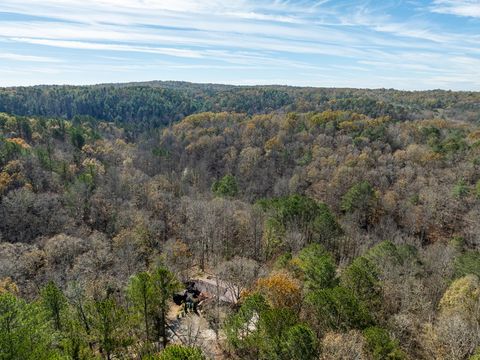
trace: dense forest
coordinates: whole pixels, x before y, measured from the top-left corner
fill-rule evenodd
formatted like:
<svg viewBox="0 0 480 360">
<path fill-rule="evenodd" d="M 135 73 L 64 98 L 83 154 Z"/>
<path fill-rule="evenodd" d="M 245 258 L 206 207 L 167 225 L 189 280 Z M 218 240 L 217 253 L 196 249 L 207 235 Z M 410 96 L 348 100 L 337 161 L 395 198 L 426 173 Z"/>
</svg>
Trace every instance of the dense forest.
<svg viewBox="0 0 480 360">
<path fill-rule="evenodd" d="M 329 359 L 480 359 L 480 93 L 443 91 L 409 92 L 390 90 L 331 89 L 270 86 L 244 87 L 167 82 L 82 86 L 47 86 L 0 89 L 0 359 Z M 194 279 L 212 286 L 208 296 L 193 310 L 174 301 Z"/>
<path fill-rule="evenodd" d="M 430 91 L 420 92 L 410 92 L 382 89 L 374 90 L 312 88 L 302 88 L 279 86 L 267 86 L 241 87 L 207 84 L 195 84 L 180 82 L 150 82 L 146 83 L 117 84 L 90 86 L 45 86 L 6 88 L 0 89 L 0 111 L 23 116 L 57 117 L 71 120 L 76 116 L 89 116 L 96 119 L 114 123 L 135 133 L 170 124 L 194 113 L 205 112 L 230 112 L 245 113 L 249 115 L 269 113 L 273 111 L 292 112 L 302 112 L 336 110 L 354 111 L 374 118 L 387 115 L 399 120 L 437 116 L 477 121 L 480 110 L 480 94 L 473 92 Z"/>
</svg>

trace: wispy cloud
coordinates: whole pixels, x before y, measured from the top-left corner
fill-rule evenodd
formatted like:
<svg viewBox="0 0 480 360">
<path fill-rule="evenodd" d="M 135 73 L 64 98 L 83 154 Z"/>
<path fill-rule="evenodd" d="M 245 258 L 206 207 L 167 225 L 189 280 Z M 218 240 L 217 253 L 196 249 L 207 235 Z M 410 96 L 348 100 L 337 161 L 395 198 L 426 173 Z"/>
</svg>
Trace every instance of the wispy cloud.
<svg viewBox="0 0 480 360">
<path fill-rule="evenodd" d="M 60 60 L 55 58 L 39 56 L 26 55 L 13 53 L 0 53 L 0 59 L 16 61 L 31 62 L 36 62 L 57 63 L 62 61 Z"/>
<path fill-rule="evenodd" d="M 112 44 L 89 42 L 71 41 L 43 39 L 29 38 L 11 38 L 11 40 L 19 42 L 56 47 L 72 49 L 109 51 L 132 52 L 136 52 L 158 54 L 179 57 L 196 58 L 200 58 L 203 56 L 198 52 L 184 49 L 166 48 L 156 47 L 136 46 Z"/>
<path fill-rule="evenodd" d="M 444 14 L 449 14 L 459 16 L 467 17 L 480 18 L 480 2 L 477 0 L 435 0 L 431 9 L 434 12 Z"/>
<path fill-rule="evenodd" d="M 0 66 L 17 62 L 18 77 L 2 76 L 0 84 L 50 82 L 126 81 L 156 79 L 169 79 L 231 83 L 274 82 L 303 85 L 330 85 L 368 87 L 375 86 L 413 88 L 435 87 L 480 89 L 480 80 L 477 69 L 480 61 L 480 3 L 476 0 L 418 0 L 407 2 L 396 1 L 346 0 L 341 2 L 330 0 L 239 0 L 233 1 L 201 0 L 3 0 L 0 4 Z M 470 16 L 468 28 L 461 23 L 449 24 L 460 16 Z"/>
</svg>

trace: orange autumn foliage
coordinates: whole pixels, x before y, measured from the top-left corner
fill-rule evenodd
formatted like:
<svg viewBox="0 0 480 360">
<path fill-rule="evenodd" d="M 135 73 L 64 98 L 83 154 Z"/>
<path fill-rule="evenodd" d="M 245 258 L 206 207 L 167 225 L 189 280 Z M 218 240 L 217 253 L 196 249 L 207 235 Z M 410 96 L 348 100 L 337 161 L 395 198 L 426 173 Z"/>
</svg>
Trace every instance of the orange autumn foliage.
<svg viewBox="0 0 480 360">
<path fill-rule="evenodd" d="M 6 141 L 19 145 L 22 149 L 29 149 L 30 147 L 30 146 L 24 139 L 20 138 L 9 138 L 11 139 L 6 139 Z"/>
<path fill-rule="evenodd" d="M 298 306 L 301 300 L 301 288 L 300 283 L 287 272 L 274 272 L 266 277 L 258 280 L 256 285 L 257 291 L 264 295 L 272 306 L 278 308 L 289 308 Z"/>
</svg>

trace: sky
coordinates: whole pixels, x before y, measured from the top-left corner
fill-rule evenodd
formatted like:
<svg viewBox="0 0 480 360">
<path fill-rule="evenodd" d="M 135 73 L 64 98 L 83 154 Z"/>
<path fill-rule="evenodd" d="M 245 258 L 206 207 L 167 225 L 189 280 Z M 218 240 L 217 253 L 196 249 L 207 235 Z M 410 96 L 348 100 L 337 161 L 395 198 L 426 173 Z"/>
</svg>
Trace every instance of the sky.
<svg viewBox="0 0 480 360">
<path fill-rule="evenodd" d="M 0 0 L 0 86 L 51 84 L 88 84 L 158 80 L 173 80 L 244 85 L 275 84 L 305 86 L 370 88 L 480 90 L 480 0 L 338 0 L 95 0 Z"/>
</svg>

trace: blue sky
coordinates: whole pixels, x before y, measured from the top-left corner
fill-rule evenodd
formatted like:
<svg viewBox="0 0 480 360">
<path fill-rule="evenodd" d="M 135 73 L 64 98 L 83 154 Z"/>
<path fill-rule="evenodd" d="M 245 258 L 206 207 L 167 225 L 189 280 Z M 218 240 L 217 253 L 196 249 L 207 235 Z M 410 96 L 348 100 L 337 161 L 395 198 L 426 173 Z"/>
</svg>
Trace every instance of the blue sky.
<svg viewBox="0 0 480 360">
<path fill-rule="evenodd" d="M 380 1 L 322 0 L 312 1 L 296 0 L 29 0 L 0 0 L 0 86 L 44 84 L 80 84 L 156 80 L 176 80 L 247 85 L 254 84 L 282 84 L 306 86 L 350 87 L 372 88 L 480 90 L 480 0 L 384 0 Z"/>
</svg>

